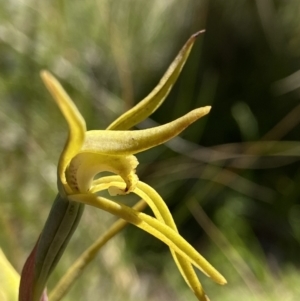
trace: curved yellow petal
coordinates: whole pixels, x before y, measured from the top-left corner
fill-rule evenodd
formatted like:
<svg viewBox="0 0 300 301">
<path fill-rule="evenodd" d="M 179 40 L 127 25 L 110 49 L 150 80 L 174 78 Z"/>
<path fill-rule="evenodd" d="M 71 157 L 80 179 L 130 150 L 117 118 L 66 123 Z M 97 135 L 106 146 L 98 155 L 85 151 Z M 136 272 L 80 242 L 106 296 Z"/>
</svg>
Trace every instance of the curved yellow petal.
<svg viewBox="0 0 300 301">
<path fill-rule="evenodd" d="M 174 221 L 172 216 L 167 206 L 163 200 L 157 192 L 151 187 L 145 183 L 138 181 L 136 189 L 133 191 L 144 200 L 145 200 L 154 213 L 158 220 L 164 223 L 178 233 L 177 228 Z M 192 290 L 196 296 L 200 301 L 207 301 L 206 295 L 200 282 L 190 262 L 183 257 L 178 254 L 170 247 L 171 254 L 180 272 L 188 285 Z"/>
<path fill-rule="evenodd" d="M 77 154 L 81 147 L 84 141 L 86 129 L 86 125 L 84 119 L 75 105 L 56 78 L 47 71 L 42 71 L 41 76 L 47 88 L 54 99 L 59 108 L 67 122 L 69 127 L 69 134 L 64 148 L 59 160 L 58 169 L 58 184 L 60 192 L 63 193 L 61 190 L 62 186 L 63 186 L 67 193 L 70 193 L 70 189 L 67 184 L 65 177 L 65 171 L 71 159 Z"/>
<path fill-rule="evenodd" d="M 20 277 L 7 259 L 0 247 L 0 300 L 7 301 L 13 301 L 18 299 L 18 293 L 19 289 Z"/>
<path fill-rule="evenodd" d="M 202 271 L 216 282 L 223 285 L 227 283 L 224 277 L 213 267 L 209 264 L 203 256 L 202 256 L 185 240 L 179 234 L 169 227 L 156 219 L 143 213 L 137 211 L 123 204 L 114 202 L 105 198 L 97 196 L 93 194 L 79 194 L 77 195 L 72 195 L 68 196 L 69 200 L 78 202 L 96 207 L 106 211 L 127 221 L 128 222 L 133 224 L 154 236 L 165 243 L 177 253 L 189 261 L 196 267 Z"/>
<path fill-rule="evenodd" d="M 80 152 L 94 152 L 106 154 L 121 155 L 128 155 L 137 153 L 148 149 L 157 145 L 159 145 L 167 141 L 176 136 L 192 123 L 209 113 L 211 107 L 209 106 L 204 107 L 193 110 L 185 115 L 169 123 L 156 127 L 144 130 L 126 131 L 111 131 L 107 130 L 103 131 L 87 131 L 84 143 Z"/>
<path fill-rule="evenodd" d="M 113 122 L 107 129 L 110 130 L 125 130 L 129 129 L 140 122 L 145 119 L 153 113 L 163 102 L 169 93 L 172 87 L 176 81 L 189 55 L 196 38 L 205 31 L 203 30 L 192 35 L 185 44 L 169 67 L 163 76 L 158 84 L 147 97 L 146 97 L 131 109 L 126 112 Z"/>
<path fill-rule="evenodd" d="M 177 232 L 177 228 L 174 221 L 172 216 L 167 206 L 163 200 L 157 192 L 151 187 L 145 183 L 139 181 L 136 186 L 136 188 L 133 192 L 142 198 L 147 203 L 154 213 L 158 220 L 164 223 Z M 182 275 L 188 285 L 192 289 L 199 301 L 207 301 L 207 298 L 202 286 L 190 262 L 170 249 L 172 256 Z M 112 186 L 117 186 L 118 184 L 122 187 L 124 184 L 123 180 L 117 176 L 108 176 L 95 180 L 92 187 L 92 192 L 94 193 L 101 190 L 108 189 Z M 106 183 L 106 187 L 102 184 Z"/>
</svg>

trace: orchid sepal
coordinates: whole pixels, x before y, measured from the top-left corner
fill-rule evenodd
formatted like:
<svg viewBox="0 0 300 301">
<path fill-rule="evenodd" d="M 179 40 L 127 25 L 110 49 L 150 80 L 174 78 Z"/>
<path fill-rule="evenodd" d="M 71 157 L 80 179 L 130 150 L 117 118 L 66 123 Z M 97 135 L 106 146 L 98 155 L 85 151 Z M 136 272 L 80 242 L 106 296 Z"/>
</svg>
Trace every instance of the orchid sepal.
<svg viewBox="0 0 300 301">
<path fill-rule="evenodd" d="M 149 206 L 158 220 L 164 223 L 178 233 L 176 225 L 168 208 L 163 200 L 155 190 L 151 187 L 145 183 L 139 181 L 136 186 L 136 188 L 133 192 L 146 201 Z M 190 262 L 178 254 L 171 248 L 170 249 L 171 253 L 176 264 L 185 281 L 194 293 L 198 300 L 203 301 L 207 301 L 208 298 Z M 117 189 L 122 191 L 124 184 L 122 179 L 118 176 L 109 176 L 96 179 L 93 183 L 90 192 L 95 193 L 107 189 L 111 193 L 112 188 Z"/>
<path fill-rule="evenodd" d="M 161 144 L 176 136 L 192 123 L 209 113 L 211 107 L 207 106 L 205 107 L 196 109 L 177 119 L 169 123 L 149 129 L 132 131 L 88 131 L 81 149 L 76 156 L 72 159 L 66 172 L 66 179 L 73 192 L 87 192 L 94 176 L 98 173 L 104 170 L 113 172 L 120 175 L 127 184 L 126 192 L 132 191 L 138 179 L 135 175 L 135 169 L 138 163 L 137 159 L 132 155 Z"/>
<path fill-rule="evenodd" d="M 97 196 L 91 193 L 89 194 L 77 194 L 68 196 L 69 200 L 81 203 L 99 208 L 119 217 L 149 233 L 165 243 L 166 244 L 177 253 L 193 264 L 197 268 L 217 283 L 223 285 L 227 283 L 226 279 L 213 267 L 209 264 L 203 256 L 202 256 L 175 231 L 167 225 L 148 215 L 137 211 L 121 203 L 112 201 L 106 198 Z"/>
<path fill-rule="evenodd" d="M 58 185 L 58 190 L 63 197 L 72 192 L 67 184 L 65 177 L 65 171 L 71 160 L 78 152 L 81 148 L 85 138 L 86 124 L 84 119 L 79 111 L 73 102 L 58 81 L 49 71 L 43 70 L 41 73 L 41 77 L 48 90 L 53 97 L 60 110 L 64 117 L 67 122 L 69 130 L 68 137 L 63 150 L 60 156 L 58 167 L 58 179 L 57 177 Z"/>
<path fill-rule="evenodd" d="M 85 140 L 79 153 L 86 152 L 95 152 L 104 154 L 125 155 L 135 154 L 146 150 L 158 145 L 162 144 L 178 135 L 191 124 L 209 113 L 211 108 L 210 106 L 205 106 L 191 111 L 183 116 L 173 121 L 163 125 L 148 129 L 128 131 L 112 131 L 104 130 L 106 131 L 96 130 L 88 131 L 86 134 Z"/>
<path fill-rule="evenodd" d="M 173 86 L 182 70 L 193 46 L 196 39 L 199 35 L 205 32 L 205 30 L 201 30 L 190 37 L 179 52 L 155 88 L 144 99 L 139 102 L 132 108 L 118 118 L 112 123 L 108 126 L 107 130 L 124 130 L 129 129 L 145 119 L 158 109 L 168 95 Z"/>
</svg>

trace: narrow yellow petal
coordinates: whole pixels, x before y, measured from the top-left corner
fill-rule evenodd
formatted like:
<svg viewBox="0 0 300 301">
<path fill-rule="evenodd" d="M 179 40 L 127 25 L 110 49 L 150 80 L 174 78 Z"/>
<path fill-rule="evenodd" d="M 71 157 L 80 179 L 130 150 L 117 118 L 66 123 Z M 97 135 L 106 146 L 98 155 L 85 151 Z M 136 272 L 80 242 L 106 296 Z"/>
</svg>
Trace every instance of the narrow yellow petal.
<svg viewBox="0 0 300 301">
<path fill-rule="evenodd" d="M 177 232 L 177 228 L 170 212 L 167 206 L 163 200 L 157 192 L 151 187 L 145 183 L 139 181 L 136 186 L 137 186 L 134 192 L 143 199 L 144 199 L 152 210 L 159 221 L 163 222 Z M 170 248 L 171 253 L 178 268 L 186 282 L 200 301 L 207 301 L 207 297 L 199 280 L 190 262 L 175 252 Z M 116 176 L 106 176 L 108 177 L 103 177 L 96 180 L 93 183 L 91 191 L 94 193 L 101 190 L 108 189 L 110 185 L 115 186 L 120 185 L 122 190 L 124 183 L 120 177 Z"/>
<path fill-rule="evenodd" d="M 169 93 L 172 87 L 176 81 L 189 55 L 196 38 L 200 34 L 205 31 L 199 31 L 199 32 L 191 36 L 180 51 L 163 76 L 158 84 L 148 96 L 146 97 L 131 109 L 122 115 L 111 124 L 107 129 L 110 130 L 125 130 L 129 129 L 143 120 L 152 114 L 163 102 Z"/>
<path fill-rule="evenodd" d="M 70 161 L 78 152 L 83 144 L 86 130 L 86 125 L 84 119 L 75 105 L 65 91 L 56 78 L 47 71 L 42 71 L 41 76 L 46 86 L 62 113 L 68 124 L 69 128 L 69 134 L 63 151 L 60 157 L 58 168 L 58 173 L 59 189 L 61 188 L 61 184 L 70 192 L 68 187 L 66 184 L 65 171 Z"/>
<path fill-rule="evenodd" d="M 172 229 L 154 218 L 143 213 L 141 213 L 123 204 L 114 202 L 102 197 L 98 197 L 93 194 L 80 194 L 76 195 L 72 195 L 68 196 L 69 200 L 75 201 L 96 207 L 106 211 L 127 221 L 133 224 L 154 236 L 166 244 L 176 252 L 194 265 L 208 276 L 210 277 L 216 282 L 220 284 L 226 284 L 225 278 L 214 268 L 207 262 L 205 258 L 198 253 L 193 247 L 176 232 Z"/>
<path fill-rule="evenodd" d="M 209 106 L 196 109 L 177 119 L 169 123 L 156 127 L 144 130 L 126 131 L 88 131 L 83 145 L 81 151 L 82 152 L 94 152 L 106 154 L 121 155 L 125 155 L 134 154 L 145 150 L 165 142 L 176 136 L 191 124 L 203 116 L 209 113 L 211 107 Z"/>
<path fill-rule="evenodd" d="M 143 199 L 144 199 L 152 210 L 159 221 L 164 222 L 168 226 L 178 233 L 177 227 L 169 210 L 166 204 L 157 192 L 151 187 L 145 183 L 139 181 L 136 188 L 134 192 Z M 170 249 L 171 253 L 176 264 L 185 281 L 195 294 L 200 301 L 207 301 L 206 295 L 200 282 L 190 262 L 183 257 L 178 254 L 171 248 Z"/>
<path fill-rule="evenodd" d="M 133 192 L 145 200 L 159 221 L 163 221 L 169 226 L 176 230 L 176 225 L 169 210 L 167 206 L 163 200 L 157 192 L 150 186 L 143 182 L 139 181 L 136 185 L 136 189 Z M 123 180 L 120 176 L 105 176 L 107 177 L 102 177 L 94 181 L 90 192 L 95 193 L 101 190 L 107 189 L 111 186 L 119 186 L 122 190 L 125 184 Z M 102 184 L 106 184 L 105 186 Z"/>
</svg>

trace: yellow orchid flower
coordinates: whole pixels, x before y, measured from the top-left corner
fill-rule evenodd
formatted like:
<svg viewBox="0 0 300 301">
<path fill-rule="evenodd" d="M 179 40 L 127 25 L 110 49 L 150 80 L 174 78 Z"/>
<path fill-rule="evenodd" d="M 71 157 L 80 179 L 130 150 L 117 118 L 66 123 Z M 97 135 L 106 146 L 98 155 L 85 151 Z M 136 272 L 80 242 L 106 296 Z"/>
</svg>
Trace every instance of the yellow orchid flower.
<svg viewBox="0 0 300 301">
<path fill-rule="evenodd" d="M 79 221 L 83 210 L 83 205 L 90 205 L 104 210 L 133 224 L 164 242 L 170 249 L 173 257 L 183 277 L 198 299 L 202 301 L 208 300 L 194 270 L 193 265 L 219 284 L 226 284 L 225 278 L 214 268 L 179 234 L 174 221 L 168 207 L 156 191 L 145 183 L 139 181 L 136 170 L 139 160 L 133 155 L 161 144 L 176 136 L 187 127 L 210 111 L 210 106 L 196 109 L 169 123 L 153 128 L 142 130 L 128 130 L 132 127 L 153 113 L 161 104 L 166 97 L 181 71 L 194 43 L 197 33 L 190 38 L 179 53 L 155 89 L 143 100 L 116 120 L 105 130 L 87 131 L 84 119 L 73 102 L 56 79 L 47 71 L 42 71 L 41 76 L 45 84 L 61 111 L 69 126 L 69 135 L 58 164 L 58 187 L 59 193 L 54 203 L 34 254 L 35 266 L 33 291 L 28 293 L 27 297 L 21 297 L 20 301 L 34 301 L 39 300 L 47 280 L 63 252 Z M 108 190 L 111 195 L 134 193 L 147 202 L 154 214 L 155 218 L 140 212 L 121 203 L 98 196 L 98 191 Z M 107 176 L 94 180 L 95 175 L 103 171 L 113 172 L 116 176 Z"/>
<path fill-rule="evenodd" d="M 20 277 L 8 260 L 3 252 L 0 247 L 0 300 L 3 301 L 13 301 L 17 300 L 19 283 L 20 281 Z"/>
</svg>

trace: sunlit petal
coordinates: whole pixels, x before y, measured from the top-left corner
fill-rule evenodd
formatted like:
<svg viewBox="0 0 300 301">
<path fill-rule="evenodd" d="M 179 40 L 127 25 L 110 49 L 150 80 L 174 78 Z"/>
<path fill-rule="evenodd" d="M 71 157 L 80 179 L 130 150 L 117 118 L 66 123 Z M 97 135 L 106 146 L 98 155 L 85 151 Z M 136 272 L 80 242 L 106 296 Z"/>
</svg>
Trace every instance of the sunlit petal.
<svg viewBox="0 0 300 301">
<path fill-rule="evenodd" d="M 136 186 L 137 186 L 134 192 L 136 194 L 146 201 L 149 206 L 152 210 L 159 221 L 163 222 L 177 232 L 177 228 L 170 212 L 168 208 L 163 200 L 154 189 L 145 183 L 139 181 Z M 183 277 L 189 286 L 193 291 L 199 300 L 203 301 L 207 301 L 206 295 L 198 278 L 193 268 L 190 263 L 184 258 L 179 255 L 171 249 L 170 250 L 175 261 Z M 95 192 L 107 189 L 111 190 L 111 186 L 121 185 L 121 188 L 124 183 L 120 177 L 116 176 L 107 176 L 93 181 L 92 192 Z"/>
<path fill-rule="evenodd" d="M 136 188 L 133 192 L 145 200 L 154 213 L 158 220 L 164 223 L 178 233 L 175 223 L 171 214 L 168 208 L 163 200 L 154 189 L 145 183 L 139 181 Z M 200 282 L 190 262 L 183 257 L 178 254 L 171 248 L 170 249 L 171 253 L 176 264 L 179 270 L 186 282 L 195 294 L 200 301 L 207 301 L 205 293 Z"/>
<path fill-rule="evenodd" d="M 208 114 L 211 108 L 210 106 L 200 108 L 196 109 L 177 119 L 169 123 L 156 127 L 144 130 L 126 131 L 87 131 L 84 143 L 80 152 L 94 152 L 106 154 L 121 155 L 128 155 L 138 153 L 163 143 L 178 135 L 180 133 L 187 127 L 194 122 L 205 115 Z"/>
<path fill-rule="evenodd" d="M 204 32 L 204 30 L 198 32 L 191 36 L 183 47 L 178 54 L 163 76 L 158 84 L 149 95 L 132 108 L 122 115 L 111 124 L 107 129 L 110 130 L 124 130 L 129 129 L 140 122 L 145 119 L 153 113 L 163 102 L 169 93 L 172 87 L 176 81 L 189 55 L 196 38 L 200 34 Z"/>
<path fill-rule="evenodd" d="M 68 197 L 70 200 L 90 205 L 101 209 L 121 218 L 122 218 L 149 233 L 165 243 L 177 253 L 189 261 L 196 267 L 209 277 L 211 277 L 216 282 L 220 284 L 226 284 L 225 278 L 213 267 L 186 241 L 176 232 L 171 228 L 152 217 L 137 211 L 123 204 L 114 202 L 105 198 L 99 197 L 93 194 L 80 194 L 76 195 L 72 195 Z"/>
<path fill-rule="evenodd" d="M 68 124 L 69 128 L 69 133 L 67 141 L 63 150 L 61 154 L 60 159 L 58 165 L 58 176 L 59 190 L 62 184 L 67 191 L 70 192 L 68 187 L 66 184 L 65 171 L 69 163 L 73 157 L 77 154 L 81 147 L 83 143 L 85 135 L 86 129 L 86 125 L 84 119 L 75 105 L 56 78 L 47 71 L 42 71 L 41 76 L 47 88 L 53 97 L 61 111 Z"/>
</svg>

